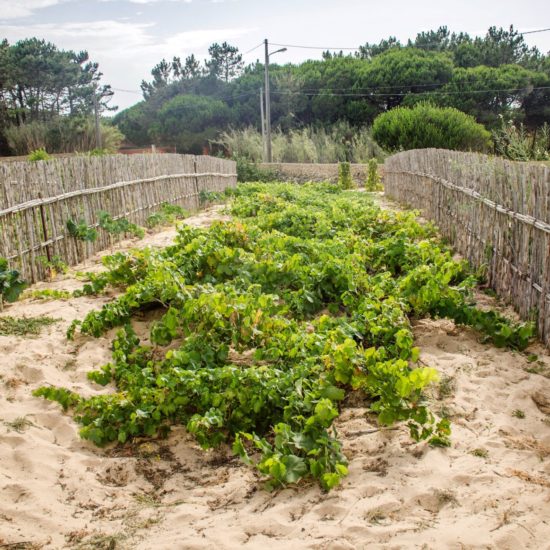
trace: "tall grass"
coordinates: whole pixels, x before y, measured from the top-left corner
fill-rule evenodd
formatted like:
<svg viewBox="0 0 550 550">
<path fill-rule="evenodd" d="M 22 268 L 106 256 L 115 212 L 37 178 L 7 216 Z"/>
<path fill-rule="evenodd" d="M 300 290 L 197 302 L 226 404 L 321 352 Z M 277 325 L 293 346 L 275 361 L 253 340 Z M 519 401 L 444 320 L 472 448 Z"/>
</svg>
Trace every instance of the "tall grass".
<svg viewBox="0 0 550 550">
<path fill-rule="evenodd" d="M 550 126 L 546 123 L 530 132 L 521 123 L 517 125 L 512 122 L 501 119 L 501 127 L 493 131 L 493 137 L 496 154 L 503 156 L 511 160 L 520 161 L 546 161 L 550 160 Z"/>
<path fill-rule="evenodd" d="M 44 149 L 50 153 L 69 153 L 90 151 L 97 148 L 94 121 L 90 118 L 76 118 L 60 117 L 47 122 L 34 122 L 18 126 L 7 127 L 4 132 L 8 145 L 13 153 L 17 155 L 25 155 L 38 149 Z M 118 149 L 124 137 L 118 128 L 101 123 L 102 148 L 112 153 Z"/>
<path fill-rule="evenodd" d="M 343 121 L 328 128 L 307 127 L 286 132 L 279 130 L 272 131 L 272 154 L 274 162 L 317 163 L 331 163 L 342 162 L 365 163 L 371 158 L 384 159 L 384 151 L 373 141 L 369 128 L 353 128 Z M 261 132 L 252 127 L 243 129 L 231 129 L 222 133 L 217 141 L 233 155 L 238 158 L 245 158 L 253 162 L 263 162 L 263 148 Z"/>
</svg>

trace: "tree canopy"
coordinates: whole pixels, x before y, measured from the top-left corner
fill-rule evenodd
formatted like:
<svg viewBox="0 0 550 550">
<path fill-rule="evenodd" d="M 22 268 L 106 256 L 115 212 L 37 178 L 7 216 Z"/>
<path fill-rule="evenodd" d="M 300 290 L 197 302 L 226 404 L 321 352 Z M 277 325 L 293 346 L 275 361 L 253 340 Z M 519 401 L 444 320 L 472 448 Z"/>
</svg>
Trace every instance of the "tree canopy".
<svg viewBox="0 0 550 550">
<path fill-rule="evenodd" d="M 484 37 L 472 37 L 465 33 L 451 33 L 445 26 L 417 34 L 414 40 L 403 43 L 391 36 L 375 44 L 365 43 L 353 54 L 326 51 L 320 60 L 309 60 L 299 64 L 270 65 L 272 126 L 285 131 L 310 126 L 329 126 L 341 121 L 353 128 L 372 124 L 377 116 L 400 106 L 410 107 L 427 100 L 435 106 L 458 108 L 489 128 L 497 127 L 502 119 L 523 122 L 527 128 L 535 128 L 550 120 L 550 57 L 527 45 L 523 36 L 512 27 L 506 29 L 490 27 Z M 181 152 L 201 149 L 199 142 L 230 128 L 260 127 L 260 89 L 264 84 L 264 66 L 259 61 L 246 66 L 237 47 L 225 42 L 210 45 L 207 59 L 201 61 L 193 55 L 160 60 L 151 70 L 151 80 L 140 83 L 144 100 L 116 115 L 114 122 L 131 142 L 141 146 L 152 143 L 176 145 Z M 45 41 L 32 38 L 11 45 L 6 41 L 0 42 L 0 122 L 5 126 L 47 121 L 59 116 L 87 116 L 91 113 L 94 90 L 100 99 L 101 109 L 106 109 L 113 90 L 100 83 L 101 74 L 86 52 L 64 51 Z"/>
<path fill-rule="evenodd" d="M 0 129 L 0 150 L 6 147 L 2 142 L 6 129 L 12 126 L 18 126 L 48 123 L 61 116 L 76 117 L 86 117 L 93 112 L 93 95 L 97 97 L 100 111 L 112 109 L 108 104 L 113 94 L 110 86 L 101 84 L 101 74 L 98 64 L 90 61 L 87 51 L 79 52 L 60 50 L 54 44 L 34 38 L 19 41 L 12 45 L 6 40 L 0 41 Z"/>
<path fill-rule="evenodd" d="M 506 29 L 491 27 L 484 37 L 472 37 L 465 33 L 452 33 L 444 26 L 436 30 L 419 33 L 414 40 L 402 43 L 392 36 L 376 44 L 365 43 L 355 54 L 346 55 L 342 52 L 324 52 L 322 60 L 309 60 L 300 64 L 270 65 L 272 126 L 286 130 L 312 125 L 327 126 L 343 120 L 352 126 L 370 125 L 378 115 L 399 106 L 412 106 L 425 100 L 442 107 L 455 107 L 490 127 L 496 126 L 502 116 L 524 122 L 532 128 L 550 121 L 549 95 L 550 75 L 550 59 L 525 43 L 524 37 L 512 27 Z M 243 67 L 241 55 L 234 46 L 224 43 L 211 45 L 209 56 L 202 64 L 192 56 L 182 64 L 176 56 L 170 64 L 164 60 L 152 69 L 153 80 L 142 84 L 145 101 L 117 115 L 115 121 L 128 138 L 138 144 L 145 144 L 161 137 L 173 143 L 183 126 L 159 133 L 154 126 L 164 104 L 181 95 L 206 96 L 225 104 L 224 116 L 208 123 L 223 124 L 218 130 L 249 126 L 260 127 L 259 92 L 264 83 L 264 66 L 258 62 Z"/>
</svg>

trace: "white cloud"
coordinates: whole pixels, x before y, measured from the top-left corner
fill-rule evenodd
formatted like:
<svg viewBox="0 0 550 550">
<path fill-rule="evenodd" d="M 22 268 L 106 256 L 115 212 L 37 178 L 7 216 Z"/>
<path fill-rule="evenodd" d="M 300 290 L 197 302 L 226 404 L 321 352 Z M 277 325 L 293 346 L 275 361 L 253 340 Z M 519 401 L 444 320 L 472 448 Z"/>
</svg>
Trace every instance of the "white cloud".
<svg viewBox="0 0 550 550">
<path fill-rule="evenodd" d="M 17 18 L 22 17 L 27 17 L 33 14 L 37 10 L 52 6 L 60 3 L 64 0 L 0 0 L 0 20 Z"/>
<path fill-rule="evenodd" d="M 177 55 L 206 52 L 211 43 L 237 38 L 247 34 L 252 29 L 244 28 L 203 29 L 182 32 L 160 38 L 151 32 L 156 23 L 135 23 L 127 21 L 104 20 L 88 22 L 70 22 L 58 24 L 14 25 L 0 25 L 0 33 L 11 41 L 34 36 L 53 42 L 60 48 L 79 50 L 84 48 L 88 50 L 92 59 L 98 56 L 116 59 L 131 59 L 142 60 L 148 57 L 156 58 Z"/>
<path fill-rule="evenodd" d="M 139 91 L 139 84 L 142 79 L 150 79 L 150 69 L 163 58 L 171 59 L 175 55 L 183 58 L 193 53 L 200 59 L 207 56 L 208 46 L 214 42 L 230 41 L 245 36 L 255 29 L 247 28 L 228 28 L 185 31 L 171 35 L 155 34 L 156 27 L 155 23 L 138 23 L 127 21 L 102 20 L 89 22 L 72 22 L 52 24 L 16 25 L 0 24 L 0 36 L 6 37 L 12 43 L 24 38 L 37 37 L 52 42 L 61 49 L 87 50 L 92 60 L 98 62 L 101 70 L 104 74 L 103 81 L 110 84 L 115 88 L 127 89 Z M 124 108 L 138 100 L 140 96 L 129 94 L 116 94 L 114 102 Z"/>
</svg>

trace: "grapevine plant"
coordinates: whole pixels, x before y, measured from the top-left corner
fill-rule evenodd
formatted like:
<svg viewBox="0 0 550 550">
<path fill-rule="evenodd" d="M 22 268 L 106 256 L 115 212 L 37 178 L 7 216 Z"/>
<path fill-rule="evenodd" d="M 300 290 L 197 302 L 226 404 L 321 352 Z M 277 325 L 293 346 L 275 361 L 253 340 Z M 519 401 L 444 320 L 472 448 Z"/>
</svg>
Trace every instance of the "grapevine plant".
<svg viewBox="0 0 550 550">
<path fill-rule="evenodd" d="M 0 311 L 2 311 L 4 302 L 15 302 L 27 285 L 21 278 L 19 271 L 10 269 L 8 265 L 8 261 L 4 258 L 0 257 Z"/>
<path fill-rule="evenodd" d="M 513 325 L 496 313 L 477 309 L 470 298 L 474 282 L 464 262 L 457 262 L 437 238 L 433 226 L 418 224 L 413 213 L 382 211 L 364 193 L 344 192 L 332 185 L 245 184 L 232 191 L 232 222 L 217 222 L 207 229 L 182 226 L 172 247 L 136 250 L 107 257 L 105 273 L 96 276 L 92 290 L 112 285 L 124 290 L 120 296 L 70 326 L 68 337 L 73 338 L 78 332 L 98 337 L 113 327 L 120 327 L 112 343 L 113 361 L 88 375 L 91 380 L 103 385 L 113 383 L 117 391 L 87 398 L 63 388 L 41 387 L 35 394 L 58 401 L 65 409 L 71 409 L 81 426 L 81 436 L 100 445 L 139 436 L 164 435 L 174 423 L 183 423 L 205 449 L 229 442 L 237 454 L 264 474 L 271 486 L 290 484 L 312 475 L 327 490 L 337 485 L 347 473 L 347 463 L 333 423 L 350 392 L 360 392 L 382 426 L 405 423 L 413 439 L 448 446 L 450 431 L 448 420 L 437 418 L 428 408 L 423 390 L 438 377 L 434 369 L 418 365 L 419 350 L 414 346 L 410 318 L 445 315 L 459 323 L 473 325 L 496 344 L 524 348 L 532 334 L 531 325 Z M 163 314 L 151 327 L 149 336 L 142 343 L 131 326 L 137 312 L 157 307 Z"/>
</svg>

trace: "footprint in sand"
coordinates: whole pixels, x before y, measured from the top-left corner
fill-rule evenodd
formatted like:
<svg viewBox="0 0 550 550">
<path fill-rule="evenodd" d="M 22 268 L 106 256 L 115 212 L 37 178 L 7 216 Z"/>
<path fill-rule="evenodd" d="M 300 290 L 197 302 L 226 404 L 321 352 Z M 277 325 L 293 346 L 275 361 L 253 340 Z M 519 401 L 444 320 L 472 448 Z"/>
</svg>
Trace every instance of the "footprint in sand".
<svg viewBox="0 0 550 550">
<path fill-rule="evenodd" d="M 21 485 L 16 483 L 4 485 L 1 490 L 3 499 L 8 500 L 16 504 L 25 500 L 31 497 L 31 495 L 27 489 Z"/>
<path fill-rule="evenodd" d="M 40 382 L 45 379 L 43 371 L 39 368 L 32 367 L 27 365 L 18 365 L 16 368 L 16 373 L 27 383 L 32 384 Z"/>
</svg>

